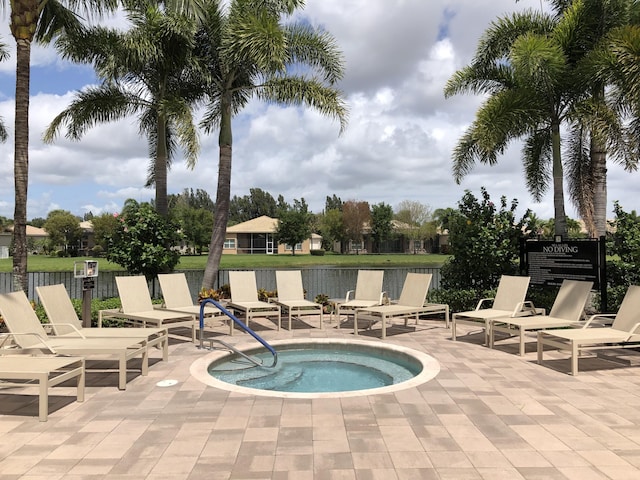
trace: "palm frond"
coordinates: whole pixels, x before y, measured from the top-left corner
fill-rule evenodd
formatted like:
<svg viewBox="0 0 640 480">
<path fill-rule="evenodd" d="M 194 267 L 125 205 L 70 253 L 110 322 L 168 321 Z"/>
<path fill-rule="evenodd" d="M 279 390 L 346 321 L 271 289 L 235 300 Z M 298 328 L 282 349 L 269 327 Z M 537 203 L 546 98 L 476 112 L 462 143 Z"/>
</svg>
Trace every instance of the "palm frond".
<svg viewBox="0 0 640 480">
<path fill-rule="evenodd" d="M 552 140 L 550 128 L 543 128 L 532 132 L 525 140 L 522 151 L 523 163 L 527 188 L 535 201 L 539 202 L 547 191 L 551 180 L 552 151 L 551 146 Z"/>
<path fill-rule="evenodd" d="M 495 159 L 495 155 L 492 155 L 491 152 L 482 152 L 477 142 L 474 129 L 475 122 L 467 130 L 460 139 L 453 150 L 452 159 L 453 164 L 452 169 L 454 180 L 459 184 L 464 176 L 470 173 L 476 161 L 484 161 L 487 163 L 492 163 L 492 158 Z"/>
<path fill-rule="evenodd" d="M 34 39 L 41 44 L 49 44 L 59 34 L 64 31 L 71 33 L 75 31 L 81 30 L 82 26 L 80 19 L 75 12 L 67 8 L 61 3 L 57 1 L 50 1 L 45 3 L 38 20 Z"/>
<path fill-rule="evenodd" d="M 175 137 L 177 137 L 177 144 L 179 144 L 184 152 L 187 164 L 190 168 L 194 167 L 197 161 L 200 150 L 200 146 L 197 129 L 196 130 L 191 108 L 181 100 L 173 101 L 170 99 L 163 103 L 163 108 L 169 121 L 172 131 L 175 131 Z"/>
<path fill-rule="evenodd" d="M 594 165 L 590 153 L 590 143 L 588 129 L 578 125 L 570 130 L 565 151 L 565 169 L 569 180 L 568 185 L 570 199 L 577 209 L 579 215 L 583 220 L 590 231 L 594 231 L 594 198 L 595 184 Z"/>
<path fill-rule="evenodd" d="M 567 72 L 566 58 L 560 46 L 549 37 L 528 33 L 520 36 L 514 42 L 510 54 L 510 58 L 513 64 L 515 74 L 519 84 L 531 86 L 533 90 L 547 96 L 556 95 L 560 91 L 559 84 L 566 78 Z"/>
<path fill-rule="evenodd" d="M 90 128 L 97 124 L 110 122 L 124 118 L 146 107 L 146 103 L 138 97 L 113 84 L 102 84 L 104 85 L 89 87 L 82 91 L 77 93 L 75 98 L 69 107 L 55 117 L 45 132 L 43 137 L 44 141 L 50 143 L 54 141 L 60 128 L 65 127 L 67 131 L 65 136 L 70 139 L 77 140 Z"/>
<path fill-rule="evenodd" d="M 231 12 L 229 16 L 229 25 L 225 30 L 224 41 L 220 47 L 221 53 L 232 65 L 239 66 L 249 64 L 255 65 L 257 69 L 268 74 L 285 71 L 287 57 L 287 43 L 284 32 L 279 23 L 279 17 L 271 15 L 263 11 L 249 13 L 245 11 L 236 12 L 234 5 L 242 4 L 242 2 L 232 2 Z"/>
<path fill-rule="evenodd" d="M 256 89 L 256 95 L 263 100 L 277 102 L 286 105 L 305 105 L 313 108 L 323 114 L 339 121 L 341 134 L 346 127 L 348 119 L 348 108 L 342 97 L 341 92 L 333 88 L 325 86 L 323 82 L 315 79 L 309 79 L 302 77 L 288 76 L 280 78 L 273 78 L 260 88 Z"/>
<path fill-rule="evenodd" d="M 332 85 L 344 77 L 344 67 L 343 57 L 335 41 L 334 37 L 326 32 L 317 31 L 306 24 L 294 24 L 286 27 L 285 30 L 287 34 L 288 50 L 290 57 L 287 62 L 289 65 L 294 64 L 301 64 L 312 68 L 317 73 L 323 76 L 325 81 Z"/>
<path fill-rule="evenodd" d="M 512 46 L 515 40 L 520 36 L 526 33 L 533 33 L 544 35 L 551 33 L 556 24 L 556 20 L 551 16 L 545 13 L 535 10 L 527 10 L 513 13 L 509 16 L 502 17 L 491 23 L 489 27 L 484 33 L 480 40 L 472 64 L 487 65 L 506 60 L 509 55 Z"/>
<path fill-rule="evenodd" d="M 445 86 L 444 93 L 446 98 L 462 93 L 483 94 L 494 94 L 506 89 L 515 87 L 515 80 L 513 77 L 513 69 L 505 63 L 498 63 L 500 64 L 487 66 L 475 64 L 467 66 L 455 72 L 453 76 L 448 80 Z"/>
<path fill-rule="evenodd" d="M 9 137 L 7 129 L 3 119 L 0 116 L 0 142 L 4 143 L 5 142 L 6 142 Z"/>
</svg>

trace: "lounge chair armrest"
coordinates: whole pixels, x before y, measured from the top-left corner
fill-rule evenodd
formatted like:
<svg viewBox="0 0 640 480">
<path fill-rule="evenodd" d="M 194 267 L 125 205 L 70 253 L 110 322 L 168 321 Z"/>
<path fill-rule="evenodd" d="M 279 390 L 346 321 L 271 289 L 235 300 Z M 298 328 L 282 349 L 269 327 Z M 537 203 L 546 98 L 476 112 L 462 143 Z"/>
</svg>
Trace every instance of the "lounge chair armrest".
<svg viewBox="0 0 640 480">
<path fill-rule="evenodd" d="M 479 310 L 487 307 L 482 307 L 485 302 L 493 301 L 495 299 L 493 298 L 483 298 L 479 300 L 475 309 L 475 310 Z"/>
<path fill-rule="evenodd" d="M 24 332 L 16 333 L 10 332 L 5 335 L 12 337 L 25 336 L 32 337 L 36 337 L 42 345 L 42 347 L 36 346 L 36 345 L 25 348 L 20 347 L 19 350 L 39 349 L 43 348 L 48 350 L 51 354 L 56 354 L 56 351 L 46 343 L 46 340 L 36 333 L 32 332 Z M 4 344 L 4 341 L 1 343 Z"/>
<path fill-rule="evenodd" d="M 640 322 L 637 322 L 629 331 L 630 335 L 635 334 L 640 327 Z"/>
<path fill-rule="evenodd" d="M 584 323 L 582 328 L 588 328 L 597 318 L 604 319 L 615 318 L 616 314 L 606 314 L 598 313 L 600 314 L 595 314 L 589 317 Z M 600 323 L 602 325 L 610 324 L 612 322 L 608 321 L 606 322 L 597 322 L 595 323 Z"/>
<path fill-rule="evenodd" d="M 12 336 L 6 333 L 2 333 L 4 334 L 0 334 L 0 349 L 4 348 L 5 343 L 12 338 Z"/>
<path fill-rule="evenodd" d="M 537 309 L 532 301 L 525 301 L 517 304 L 514 310 L 512 315 L 513 317 L 535 315 L 540 314 L 544 315 L 545 312 L 544 309 Z"/>
<path fill-rule="evenodd" d="M 349 301 L 351 296 L 354 292 L 354 290 L 350 290 L 346 292 L 345 301 L 346 302 L 348 302 Z"/>
<path fill-rule="evenodd" d="M 61 327 L 65 327 L 65 330 L 68 330 L 76 335 L 73 336 L 77 336 L 84 339 L 86 338 L 76 326 L 70 323 L 56 323 L 55 325 L 51 324 L 50 323 L 51 326 L 54 330 L 55 331 Z"/>
</svg>

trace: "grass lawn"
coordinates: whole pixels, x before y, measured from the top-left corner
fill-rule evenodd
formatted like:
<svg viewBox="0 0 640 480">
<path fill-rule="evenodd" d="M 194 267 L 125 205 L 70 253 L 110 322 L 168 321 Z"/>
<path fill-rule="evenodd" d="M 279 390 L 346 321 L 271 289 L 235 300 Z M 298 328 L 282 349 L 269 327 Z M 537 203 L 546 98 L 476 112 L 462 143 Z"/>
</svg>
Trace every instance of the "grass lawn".
<svg viewBox="0 0 640 480">
<path fill-rule="evenodd" d="M 390 254 L 350 255 L 328 254 L 323 256 L 301 255 L 222 255 L 220 268 L 224 269 L 243 268 L 303 268 L 311 266 L 367 267 L 404 266 L 438 267 L 445 261 L 448 256 L 437 254 Z M 74 261 L 84 261 L 89 257 L 67 258 L 61 258 L 38 255 L 28 257 L 28 271 L 36 272 L 74 271 Z M 183 256 L 176 268 L 180 270 L 204 270 L 208 256 L 201 256 Z M 99 271 L 121 271 L 123 268 L 104 259 L 99 259 Z M 0 272 L 12 272 L 12 258 L 0 259 Z"/>
</svg>

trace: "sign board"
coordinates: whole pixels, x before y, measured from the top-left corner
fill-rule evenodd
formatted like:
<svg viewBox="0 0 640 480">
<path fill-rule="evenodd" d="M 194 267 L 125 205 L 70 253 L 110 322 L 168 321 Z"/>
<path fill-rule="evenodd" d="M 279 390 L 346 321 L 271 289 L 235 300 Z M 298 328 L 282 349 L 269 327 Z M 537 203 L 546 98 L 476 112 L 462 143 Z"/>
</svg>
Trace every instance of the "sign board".
<svg viewBox="0 0 640 480">
<path fill-rule="evenodd" d="M 589 240 L 547 241 L 529 240 L 524 243 L 524 253 L 523 257 L 526 267 L 525 271 L 530 276 L 532 285 L 552 286 L 560 286 L 564 279 L 584 281 L 592 281 L 596 290 L 600 288 L 601 278 L 600 260 L 604 246 L 598 239 L 587 239 Z"/>
<path fill-rule="evenodd" d="M 98 261 L 94 260 L 84 260 L 86 261 L 74 262 L 74 277 L 77 278 L 98 277 Z"/>
</svg>

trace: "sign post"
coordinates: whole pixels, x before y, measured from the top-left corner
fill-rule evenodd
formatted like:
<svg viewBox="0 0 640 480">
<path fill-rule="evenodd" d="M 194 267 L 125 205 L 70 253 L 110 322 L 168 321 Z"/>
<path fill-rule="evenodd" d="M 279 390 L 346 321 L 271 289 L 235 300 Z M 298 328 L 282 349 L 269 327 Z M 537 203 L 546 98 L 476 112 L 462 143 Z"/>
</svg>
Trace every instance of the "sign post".
<svg viewBox="0 0 640 480">
<path fill-rule="evenodd" d="M 87 328 L 91 327 L 91 307 L 92 291 L 95 287 L 95 280 L 98 275 L 98 262 L 95 260 L 88 260 L 81 262 L 74 262 L 74 277 L 82 279 L 82 288 L 83 292 L 82 299 L 82 319 L 83 327 Z"/>
</svg>

